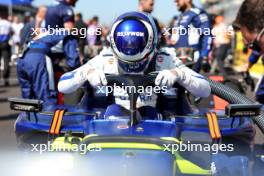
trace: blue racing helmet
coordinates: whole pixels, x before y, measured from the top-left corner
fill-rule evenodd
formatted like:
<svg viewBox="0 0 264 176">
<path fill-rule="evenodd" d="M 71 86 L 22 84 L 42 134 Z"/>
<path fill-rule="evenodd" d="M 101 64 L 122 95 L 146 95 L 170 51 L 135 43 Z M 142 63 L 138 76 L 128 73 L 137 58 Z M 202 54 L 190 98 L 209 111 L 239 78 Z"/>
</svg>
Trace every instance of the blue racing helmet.
<svg viewBox="0 0 264 176">
<path fill-rule="evenodd" d="M 138 73 L 142 72 L 147 68 L 150 61 L 154 55 L 157 44 L 157 31 L 156 26 L 153 19 L 150 15 L 146 13 L 136 12 L 128 12 L 118 17 L 114 23 L 111 30 L 110 37 L 110 41 L 113 52 L 118 58 L 119 67 L 121 67 L 124 72 L 132 73 Z"/>
</svg>

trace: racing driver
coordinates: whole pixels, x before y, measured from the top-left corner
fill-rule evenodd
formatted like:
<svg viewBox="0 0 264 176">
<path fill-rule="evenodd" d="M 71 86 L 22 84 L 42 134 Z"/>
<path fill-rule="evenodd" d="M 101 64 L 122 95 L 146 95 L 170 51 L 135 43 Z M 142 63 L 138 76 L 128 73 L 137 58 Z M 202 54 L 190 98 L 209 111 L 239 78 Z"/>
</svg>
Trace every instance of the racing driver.
<svg viewBox="0 0 264 176">
<path fill-rule="evenodd" d="M 73 92 L 82 86 L 87 80 L 92 87 L 96 88 L 107 85 L 105 74 L 125 75 L 130 74 L 147 74 L 154 71 L 158 72 L 155 82 L 156 86 L 171 88 L 176 82 L 187 90 L 193 95 L 199 97 L 208 97 L 211 91 L 209 84 L 204 77 L 188 68 L 175 56 L 161 50 L 157 50 L 157 30 L 153 19 L 149 14 L 140 12 L 128 12 L 118 17 L 113 24 L 110 34 L 110 38 L 112 54 L 107 54 L 101 53 L 82 66 L 70 72 L 64 74 L 61 78 L 58 85 L 58 90 L 63 93 L 69 93 Z M 127 93 L 118 91 L 118 93 L 114 92 L 115 104 L 108 106 L 105 113 L 105 117 L 122 116 L 124 112 L 129 112 L 129 101 Z M 142 93 L 137 100 L 137 107 L 140 114 L 144 114 L 144 117 L 157 117 L 155 108 L 157 101 L 157 96 L 155 93 L 148 95 Z"/>
</svg>

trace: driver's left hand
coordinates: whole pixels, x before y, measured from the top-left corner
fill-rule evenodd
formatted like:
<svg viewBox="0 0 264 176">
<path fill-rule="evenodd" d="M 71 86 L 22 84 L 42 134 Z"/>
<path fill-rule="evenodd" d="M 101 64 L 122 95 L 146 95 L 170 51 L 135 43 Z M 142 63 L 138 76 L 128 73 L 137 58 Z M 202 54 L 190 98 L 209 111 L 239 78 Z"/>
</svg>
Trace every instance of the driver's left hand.
<svg viewBox="0 0 264 176">
<path fill-rule="evenodd" d="M 160 71 L 155 80 L 155 85 L 159 86 L 163 86 L 172 87 L 177 80 L 178 82 L 179 77 L 179 73 L 178 73 L 177 69 L 174 69 L 170 70 L 164 70 Z"/>
</svg>

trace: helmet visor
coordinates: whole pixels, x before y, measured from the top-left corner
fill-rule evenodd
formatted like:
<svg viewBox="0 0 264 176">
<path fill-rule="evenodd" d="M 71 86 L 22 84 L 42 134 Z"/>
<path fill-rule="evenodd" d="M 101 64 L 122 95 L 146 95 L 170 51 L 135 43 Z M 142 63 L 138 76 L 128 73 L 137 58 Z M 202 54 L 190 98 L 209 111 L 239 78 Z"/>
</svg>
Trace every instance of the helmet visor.
<svg viewBox="0 0 264 176">
<path fill-rule="evenodd" d="M 123 55 L 127 55 L 131 56 L 139 54 L 143 52 L 147 44 L 148 40 L 148 32 L 146 28 L 143 23 L 138 20 L 133 19 L 129 19 L 122 22 L 117 26 L 116 31 L 114 34 L 114 40 L 116 44 L 116 46 L 119 52 L 125 54 Z"/>
</svg>

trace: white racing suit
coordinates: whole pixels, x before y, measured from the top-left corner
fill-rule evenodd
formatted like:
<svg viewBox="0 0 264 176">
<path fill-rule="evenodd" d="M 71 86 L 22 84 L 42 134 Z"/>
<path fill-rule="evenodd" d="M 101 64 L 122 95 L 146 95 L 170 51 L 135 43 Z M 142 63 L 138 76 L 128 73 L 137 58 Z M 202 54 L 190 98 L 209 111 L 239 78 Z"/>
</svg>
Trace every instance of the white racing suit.
<svg viewBox="0 0 264 176">
<path fill-rule="evenodd" d="M 175 55 L 167 53 L 165 50 L 160 50 L 157 55 L 153 58 L 155 63 L 155 67 L 153 71 L 171 70 L 177 67 L 180 73 L 179 78 L 177 82 L 183 87 L 187 90 L 193 95 L 197 97 L 208 97 L 211 91 L 208 81 L 201 75 L 195 72 L 184 65 Z M 65 93 L 69 93 L 73 92 L 83 85 L 87 81 L 85 75 L 91 69 L 98 69 L 102 70 L 106 74 L 112 74 L 117 75 L 119 74 L 118 61 L 116 57 L 108 50 L 107 52 L 102 52 L 98 55 L 89 61 L 84 65 L 73 71 L 64 74 L 61 78 L 59 82 L 58 88 L 60 92 Z M 157 96 L 154 92 L 148 93 L 140 93 L 137 102 L 137 108 L 146 106 L 155 107 L 157 102 Z M 120 86 L 119 89 L 114 89 L 113 94 L 115 98 L 115 103 L 123 107 L 128 110 L 130 109 L 128 95 L 124 89 L 120 90 Z M 160 90 L 164 91 L 164 87 Z"/>
</svg>

